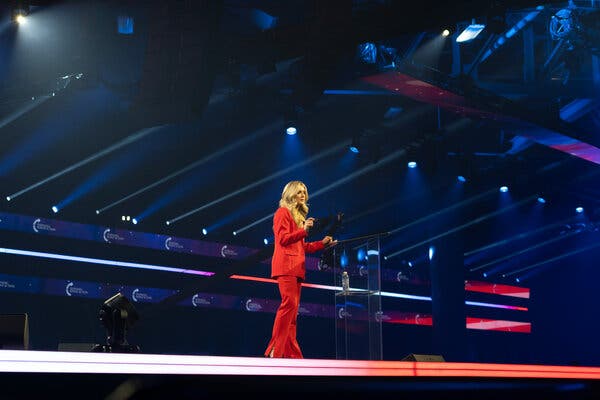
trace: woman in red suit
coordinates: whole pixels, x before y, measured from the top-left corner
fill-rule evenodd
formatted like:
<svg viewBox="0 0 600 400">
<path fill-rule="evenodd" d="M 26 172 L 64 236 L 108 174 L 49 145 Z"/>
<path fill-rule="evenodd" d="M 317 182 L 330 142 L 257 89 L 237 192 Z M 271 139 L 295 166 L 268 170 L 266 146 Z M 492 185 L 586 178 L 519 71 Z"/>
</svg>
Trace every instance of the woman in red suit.
<svg viewBox="0 0 600 400">
<path fill-rule="evenodd" d="M 274 241 L 274 251 L 271 264 L 271 277 L 277 280 L 281 301 L 276 314 L 272 331 L 272 336 L 264 354 L 267 357 L 304 358 L 296 338 L 296 325 L 301 293 L 301 285 L 305 278 L 305 253 L 312 253 L 337 244 L 330 236 L 325 236 L 322 240 L 313 242 L 305 242 L 309 229 L 314 225 L 314 218 L 307 218 L 308 210 L 307 200 L 308 196 L 306 185 L 299 181 L 291 181 L 284 187 L 278 208 L 274 215 L 273 221 Z"/>
</svg>

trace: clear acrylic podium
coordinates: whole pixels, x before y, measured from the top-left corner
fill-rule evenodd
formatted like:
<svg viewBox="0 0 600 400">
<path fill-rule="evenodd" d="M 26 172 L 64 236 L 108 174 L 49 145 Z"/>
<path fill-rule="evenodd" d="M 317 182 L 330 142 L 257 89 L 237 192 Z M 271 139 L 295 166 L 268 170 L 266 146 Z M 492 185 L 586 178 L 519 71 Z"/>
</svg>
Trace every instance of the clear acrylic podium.
<svg viewBox="0 0 600 400">
<path fill-rule="evenodd" d="M 334 249 L 333 266 L 334 284 L 336 288 L 335 297 L 335 303 L 336 359 L 369 360 L 382 360 L 381 293 L 380 262 L 380 234 L 346 240 L 340 240 Z M 342 274 L 345 270 L 349 275 L 349 289 L 344 291 L 342 283 Z"/>
</svg>

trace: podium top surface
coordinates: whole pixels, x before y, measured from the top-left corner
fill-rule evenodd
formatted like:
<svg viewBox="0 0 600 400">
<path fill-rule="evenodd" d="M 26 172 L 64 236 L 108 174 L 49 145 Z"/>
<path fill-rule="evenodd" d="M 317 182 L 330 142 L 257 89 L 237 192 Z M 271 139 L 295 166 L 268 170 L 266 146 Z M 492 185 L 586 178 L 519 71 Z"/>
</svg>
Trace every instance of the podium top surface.
<svg viewBox="0 0 600 400">
<path fill-rule="evenodd" d="M 339 291 L 335 292 L 336 297 L 337 296 L 345 296 L 376 295 L 380 295 L 381 291 L 377 290 L 355 289 L 351 289 L 347 291 Z"/>
</svg>

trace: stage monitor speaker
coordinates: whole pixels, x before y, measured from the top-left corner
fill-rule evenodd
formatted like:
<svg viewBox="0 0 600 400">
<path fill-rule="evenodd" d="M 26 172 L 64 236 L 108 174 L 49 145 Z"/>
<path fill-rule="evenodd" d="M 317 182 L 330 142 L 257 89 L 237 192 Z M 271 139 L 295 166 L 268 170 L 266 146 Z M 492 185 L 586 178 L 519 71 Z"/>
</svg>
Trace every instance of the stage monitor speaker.
<svg viewBox="0 0 600 400">
<path fill-rule="evenodd" d="M 29 346 L 28 314 L 0 314 L 0 348 L 4 349 L 19 350 L 27 350 Z"/>
<path fill-rule="evenodd" d="M 411 353 L 402 359 L 401 361 L 407 361 L 428 362 L 445 362 L 444 358 L 440 355 L 417 354 L 415 354 Z"/>
<path fill-rule="evenodd" d="M 58 351 L 69 352 L 90 352 L 99 344 L 93 343 L 75 343 L 67 342 L 69 343 L 64 343 L 60 342 L 58 346 Z"/>
</svg>

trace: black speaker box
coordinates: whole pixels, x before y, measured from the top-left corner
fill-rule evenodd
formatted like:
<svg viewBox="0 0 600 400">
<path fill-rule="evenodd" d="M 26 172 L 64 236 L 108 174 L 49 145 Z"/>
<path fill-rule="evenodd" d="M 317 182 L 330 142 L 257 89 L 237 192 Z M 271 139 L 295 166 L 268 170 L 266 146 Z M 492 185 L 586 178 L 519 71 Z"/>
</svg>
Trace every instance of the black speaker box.
<svg viewBox="0 0 600 400">
<path fill-rule="evenodd" d="M 408 361 L 429 362 L 445 362 L 444 358 L 440 355 L 417 354 L 415 354 L 411 353 L 402 359 L 401 361 Z"/>
<path fill-rule="evenodd" d="M 29 346 L 28 314 L 0 314 L 0 348 L 4 349 L 19 350 L 27 350 Z"/>
<path fill-rule="evenodd" d="M 91 352 L 97 345 L 98 344 L 92 343 L 64 343 L 60 342 L 58 346 L 58 351 L 71 352 Z"/>
</svg>

